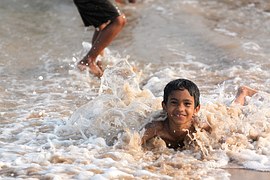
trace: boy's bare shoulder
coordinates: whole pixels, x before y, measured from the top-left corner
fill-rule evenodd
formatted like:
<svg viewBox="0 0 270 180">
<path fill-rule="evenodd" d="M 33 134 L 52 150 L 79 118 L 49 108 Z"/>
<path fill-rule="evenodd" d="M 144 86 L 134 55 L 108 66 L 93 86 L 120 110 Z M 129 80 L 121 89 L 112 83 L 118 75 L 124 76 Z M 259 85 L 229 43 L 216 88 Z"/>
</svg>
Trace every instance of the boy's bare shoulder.
<svg viewBox="0 0 270 180">
<path fill-rule="evenodd" d="M 149 123 L 144 126 L 145 131 L 143 136 L 142 139 L 142 144 L 144 144 L 149 140 L 157 136 L 159 136 L 163 133 L 164 129 L 164 121 L 153 121 Z"/>
<path fill-rule="evenodd" d="M 147 129 L 151 128 L 152 129 L 160 130 L 164 128 L 165 122 L 166 121 L 153 121 L 149 123 L 144 127 Z"/>
<path fill-rule="evenodd" d="M 199 117 L 197 117 L 193 119 L 193 126 L 195 126 L 201 129 L 202 130 L 204 130 L 211 133 L 212 129 L 211 125 L 207 122 L 209 121 L 202 121 L 197 118 Z"/>
</svg>

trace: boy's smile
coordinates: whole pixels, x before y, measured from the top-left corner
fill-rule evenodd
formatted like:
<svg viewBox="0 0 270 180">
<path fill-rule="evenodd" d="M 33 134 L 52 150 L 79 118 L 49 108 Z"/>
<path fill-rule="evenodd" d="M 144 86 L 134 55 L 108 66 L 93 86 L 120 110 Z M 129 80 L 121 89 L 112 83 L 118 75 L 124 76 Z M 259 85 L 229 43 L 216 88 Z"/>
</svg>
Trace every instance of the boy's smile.
<svg viewBox="0 0 270 180">
<path fill-rule="evenodd" d="M 185 128 L 189 128 L 190 125 L 194 114 L 198 112 L 200 108 L 199 105 L 196 109 L 194 106 L 194 97 L 189 94 L 188 90 L 184 89 L 185 90 L 178 90 L 172 91 L 170 95 L 168 96 L 168 100 L 166 104 L 163 101 L 162 105 L 164 109 L 167 113 L 170 126 L 172 126 L 176 128 L 178 127 Z"/>
</svg>

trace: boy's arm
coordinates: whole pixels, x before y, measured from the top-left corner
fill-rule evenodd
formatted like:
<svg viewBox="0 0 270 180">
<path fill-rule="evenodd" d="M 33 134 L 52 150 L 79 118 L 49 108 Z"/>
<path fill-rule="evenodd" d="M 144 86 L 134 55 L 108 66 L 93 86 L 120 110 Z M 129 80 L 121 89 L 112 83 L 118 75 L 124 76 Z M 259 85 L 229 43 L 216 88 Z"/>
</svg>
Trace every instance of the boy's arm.
<svg viewBox="0 0 270 180">
<path fill-rule="evenodd" d="M 148 123 L 145 127 L 145 131 L 143 136 L 141 140 L 141 144 L 144 144 L 149 140 L 157 136 L 160 129 L 163 129 L 159 127 L 161 127 L 161 123 L 159 122 L 150 122 L 152 123 Z"/>
</svg>

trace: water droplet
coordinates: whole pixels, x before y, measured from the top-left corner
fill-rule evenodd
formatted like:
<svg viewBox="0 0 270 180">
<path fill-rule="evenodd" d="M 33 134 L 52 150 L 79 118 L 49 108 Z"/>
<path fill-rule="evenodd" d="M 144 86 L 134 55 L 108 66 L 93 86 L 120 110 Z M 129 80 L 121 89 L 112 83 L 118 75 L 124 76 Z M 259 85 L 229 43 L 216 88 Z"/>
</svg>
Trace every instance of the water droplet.
<svg viewBox="0 0 270 180">
<path fill-rule="evenodd" d="M 73 62 L 76 62 L 76 58 L 74 56 L 72 59 Z"/>
</svg>

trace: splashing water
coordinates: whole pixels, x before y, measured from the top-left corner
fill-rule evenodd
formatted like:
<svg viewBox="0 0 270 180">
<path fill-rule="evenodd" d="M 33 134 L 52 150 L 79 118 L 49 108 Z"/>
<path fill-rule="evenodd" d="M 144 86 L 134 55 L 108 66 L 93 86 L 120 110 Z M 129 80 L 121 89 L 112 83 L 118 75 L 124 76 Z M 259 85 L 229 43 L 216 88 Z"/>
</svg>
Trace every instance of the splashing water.
<svg viewBox="0 0 270 180">
<path fill-rule="evenodd" d="M 217 179 L 230 179 L 230 169 L 241 168 L 260 171 L 259 177 L 265 172 L 269 175 L 270 140 L 269 124 L 270 118 L 269 77 L 269 0 L 251 1 L 241 0 L 235 1 L 221 0 L 217 1 L 207 0 L 202 1 L 194 0 L 171 0 L 165 3 L 161 0 L 145 0 L 131 6 L 123 6 L 128 21 L 127 25 L 110 47 L 118 52 L 106 49 L 104 57 L 100 57 L 107 67 L 101 80 L 94 77 L 87 71 L 79 72 L 76 68 L 76 63 L 91 47 L 90 43 L 83 42 L 83 51 L 81 45 L 81 41 L 90 41 L 91 35 L 89 31 L 84 31 L 79 14 L 72 1 L 52 0 L 1 0 L 0 6 L 1 16 L 0 68 L 1 72 L 0 97 L 0 179 Z M 200 89 L 202 106 L 199 116 L 202 123 L 208 123 L 212 129 L 211 134 L 198 128 L 193 142 L 182 151 L 169 150 L 161 139 L 154 139 L 149 149 L 143 149 L 140 144 L 144 124 L 159 117 L 161 113 L 162 89 L 171 79 L 188 78 L 195 82 Z M 248 85 L 261 91 L 252 97 L 247 99 L 248 103 L 243 107 L 231 105 L 235 92 L 240 85 Z"/>
<path fill-rule="evenodd" d="M 161 98 L 154 96 L 149 89 L 141 90 L 139 86 L 139 75 L 134 72 L 133 69 L 126 59 L 119 59 L 119 62 L 105 70 L 100 89 L 100 95 L 75 111 L 65 125 L 59 126 L 56 130 L 56 134 L 60 137 L 66 139 L 72 138 L 79 139 L 84 139 L 84 143 L 90 143 L 89 140 L 98 139 L 104 139 L 102 151 L 98 156 L 108 156 L 114 160 L 116 164 L 110 166 L 110 172 L 112 167 L 118 167 L 114 171 L 122 169 L 126 174 L 118 175 L 122 177 L 159 178 L 169 179 L 178 177 L 203 178 L 210 176 L 229 178 L 229 174 L 221 168 L 239 167 L 263 171 L 270 171 L 269 147 L 270 129 L 270 124 L 268 108 L 265 104 L 269 104 L 270 99 L 269 94 L 261 92 L 257 93 L 254 97 L 247 99 L 248 105 L 242 107 L 235 105 L 226 105 L 226 99 L 214 99 L 204 105 L 200 113 L 200 120 L 208 123 L 212 129 L 211 133 L 198 129 L 194 135 L 196 143 L 181 152 L 168 149 L 163 141 L 158 139 L 154 142 L 152 151 L 143 150 L 140 145 L 140 138 L 143 131 L 140 131 L 144 124 L 154 119 L 157 114 L 161 113 Z M 111 177 L 117 177 L 111 171 L 110 175 L 104 172 L 98 176 L 113 178 Z M 128 161 L 128 171 L 123 169 L 123 161 Z M 105 165 L 101 165 L 103 168 L 108 167 Z M 153 80 L 149 80 L 150 85 Z M 149 87 L 146 83 L 144 87 Z M 122 174 L 118 172 L 115 174 Z"/>
</svg>

